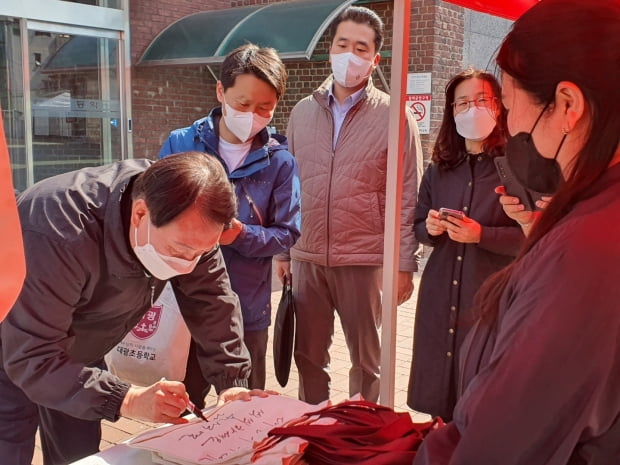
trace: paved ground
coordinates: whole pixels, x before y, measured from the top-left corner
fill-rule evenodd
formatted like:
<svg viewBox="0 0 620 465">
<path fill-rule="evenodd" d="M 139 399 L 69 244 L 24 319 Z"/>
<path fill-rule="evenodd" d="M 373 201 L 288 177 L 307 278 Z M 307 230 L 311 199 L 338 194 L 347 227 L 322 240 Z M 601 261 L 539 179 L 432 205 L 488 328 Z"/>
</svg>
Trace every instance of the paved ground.
<svg viewBox="0 0 620 465">
<path fill-rule="evenodd" d="M 406 395 L 411 358 L 413 334 L 413 325 L 415 310 L 416 292 L 413 297 L 407 302 L 398 308 L 396 351 L 395 410 L 410 411 L 414 421 L 427 421 L 430 417 L 422 413 L 413 412 L 406 406 Z M 346 399 L 348 395 L 348 372 L 350 363 L 346 346 L 338 318 L 336 318 L 336 330 L 331 352 L 332 400 L 336 402 Z M 151 428 L 153 424 L 125 418 L 121 418 L 118 422 L 112 423 L 104 421 L 102 427 L 103 431 L 101 449 L 107 448 L 124 441 L 133 436 Z M 289 382 L 285 388 L 280 387 L 273 372 L 273 364 L 271 356 L 271 350 L 268 351 L 266 388 L 275 390 L 286 396 L 297 397 L 298 377 L 294 362 L 293 361 Z M 38 439 L 33 465 L 44 465 Z M 272 303 L 274 311 L 274 317 L 281 291 L 275 288 L 272 294 Z M 415 274 L 416 290 L 419 283 L 419 273 Z M 270 332 L 270 345 L 272 340 Z"/>
</svg>

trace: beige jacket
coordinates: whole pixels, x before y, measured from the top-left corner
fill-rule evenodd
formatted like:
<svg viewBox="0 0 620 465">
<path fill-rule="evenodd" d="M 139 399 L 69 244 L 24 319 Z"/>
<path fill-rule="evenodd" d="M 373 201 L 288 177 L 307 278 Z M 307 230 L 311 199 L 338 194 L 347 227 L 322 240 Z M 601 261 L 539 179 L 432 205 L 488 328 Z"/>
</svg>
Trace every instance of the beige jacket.
<svg viewBox="0 0 620 465">
<path fill-rule="evenodd" d="M 292 111 L 287 128 L 289 148 L 299 163 L 302 194 L 301 200 L 302 212 L 301 237 L 290 252 L 291 258 L 325 266 L 382 265 L 383 261 L 388 135 L 389 96 L 375 87 L 370 79 L 361 100 L 347 113 L 334 151 L 332 145 L 334 126 L 332 113 L 329 107 L 328 92 L 332 85 L 331 76 L 311 95 L 298 102 Z M 422 155 L 417 125 L 411 112 L 407 111 L 405 142 L 403 191 L 401 206 L 400 250 L 399 271 L 417 271 L 414 253 L 418 247 L 412 230 L 418 183 L 422 175 Z"/>
</svg>

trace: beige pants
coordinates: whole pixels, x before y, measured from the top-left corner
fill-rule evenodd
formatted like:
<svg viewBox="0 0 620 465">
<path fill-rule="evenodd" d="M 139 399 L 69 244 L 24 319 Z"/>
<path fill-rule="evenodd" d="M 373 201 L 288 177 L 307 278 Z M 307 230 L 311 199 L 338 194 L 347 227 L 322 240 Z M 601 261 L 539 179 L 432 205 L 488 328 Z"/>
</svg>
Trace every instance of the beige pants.
<svg viewBox="0 0 620 465">
<path fill-rule="evenodd" d="M 328 267 L 292 260 L 292 276 L 296 315 L 295 359 L 299 374 L 299 398 L 314 405 L 330 397 L 329 350 L 332 343 L 334 331 L 334 312 L 338 312 L 351 359 L 351 367 L 349 373 L 349 395 L 360 393 L 366 400 L 377 402 L 379 395 L 380 346 L 379 330 L 381 322 L 381 266 L 356 266 Z"/>
</svg>

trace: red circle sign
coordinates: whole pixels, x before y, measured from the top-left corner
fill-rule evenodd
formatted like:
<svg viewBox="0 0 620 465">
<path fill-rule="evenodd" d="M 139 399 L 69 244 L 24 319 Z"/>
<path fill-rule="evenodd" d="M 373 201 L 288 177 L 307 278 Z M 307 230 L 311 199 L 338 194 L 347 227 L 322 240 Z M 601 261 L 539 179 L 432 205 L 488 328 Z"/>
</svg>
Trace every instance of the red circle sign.
<svg viewBox="0 0 620 465">
<path fill-rule="evenodd" d="M 425 116 L 426 112 L 426 109 L 424 105 L 420 102 L 413 102 L 411 106 L 412 109 L 414 113 L 416 121 L 418 122 L 423 120 Z"/>
</svg>

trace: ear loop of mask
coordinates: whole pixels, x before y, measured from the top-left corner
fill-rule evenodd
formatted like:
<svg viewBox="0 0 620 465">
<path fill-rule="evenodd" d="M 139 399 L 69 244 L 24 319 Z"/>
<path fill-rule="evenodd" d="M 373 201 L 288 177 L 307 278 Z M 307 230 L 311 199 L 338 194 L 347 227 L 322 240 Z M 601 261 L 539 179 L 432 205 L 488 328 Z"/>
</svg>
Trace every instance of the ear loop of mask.
<svg viewBox="0 0 620 465">
<path fill-rule="evenodd" d="M 537 118 L 530 132 L 530 138 L 533 143 L 533 132 L 535 128 L 540 120 L 542 116 L 547 109 L 551 103 L 547 103 Z M 567 135 L 568 134 L 564 134 L 562 139 L 559 145 L 553 158 L 554 162 L 557 158 L 562 147 L 566 139 Z"/>
<path fill-rule="evenodd" d="M 137 225 L 134 229 L 134 232 L 135 246 L 138 246 L 138 229 Z M 150 218 L 149 221 L 147 225 L 147 244 L 150 244 Z"/>
<path fill-rule="evenodd" d="M 550 103 L 547 103 L 541 112 L 538 116 L 530 131 L 530 138 L 532 138 L 533 134 L 533 132 L 538 123 L 542 117 L 542 116 L 547 109 L 549 107 Z"/>
<path fill-rule="evenodd" d="M 553 159 L 556 160 L 562 147 L 565 140 L 566 140 L 567 134 L 564 134 L 562 139 L 558 147 L 554 157 Z"/>
</svg>

